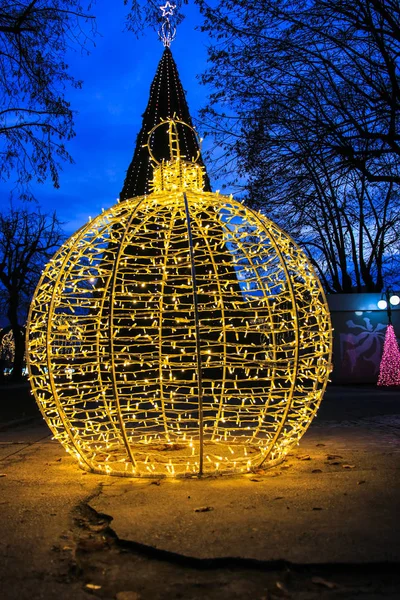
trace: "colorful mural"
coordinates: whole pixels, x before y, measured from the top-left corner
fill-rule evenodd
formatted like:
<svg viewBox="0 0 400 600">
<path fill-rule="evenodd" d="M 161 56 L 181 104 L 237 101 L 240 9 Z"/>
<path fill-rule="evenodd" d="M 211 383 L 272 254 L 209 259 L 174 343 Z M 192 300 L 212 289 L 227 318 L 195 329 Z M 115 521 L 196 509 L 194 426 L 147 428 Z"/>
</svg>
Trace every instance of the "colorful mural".
<svg viewBox="0 0 400 600">
<path fill-rule="evenodd" d="M 331 379 L 333 383 L 376 383 L 379 375 L 379 367 L 382 355 L 385 335 L 388 322 L 386 311 L 377 309 L 377 302 L 380 298 L 380 294 L 344 294 L 333 296 L 328 296 L 328 302 L 331 312 L 332 324 L 334 329 L 333 368 Z M 400 335 L 400 310 L 396 308 L 392 312 L 392 321 L 398 339 Z"/>
</svg>

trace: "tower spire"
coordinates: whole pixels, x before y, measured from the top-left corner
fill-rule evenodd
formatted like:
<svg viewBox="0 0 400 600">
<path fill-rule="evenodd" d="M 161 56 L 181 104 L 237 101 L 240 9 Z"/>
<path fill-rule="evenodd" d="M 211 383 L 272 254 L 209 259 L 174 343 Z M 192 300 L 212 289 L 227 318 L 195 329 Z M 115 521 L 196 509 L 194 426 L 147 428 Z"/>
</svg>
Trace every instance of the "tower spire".
<svg viewBox="0 0 400 600">
<path fill-rule="evenodd" d="M 150 88 L 150 94 L 147 106 L 143 116 L 142 126 L 137 138 L 133 158 L 128 168 L 120 199 L 122 201 L 135 196 L 145 195 L 151 192 L 151 185 L 153 178 L 153 166 L 146 146 L 149 133 L 153 128 L 163 120 L 174 119 L 185 123 L 193 128 L 192 120 L 176 64 L 173 58 L 169 45 L 166 44 L 154 78 Z M 177 134 L 179 138 L 179 149 L 189 162 L 200 153 L 197 137 L 194 131 L 178 123 Z M 168 138 L 162 130 L 156 128 L 151 137 L 149 143 L 150 148 L 159 159 L 169 160 L 169 149 Z M 204 191 L 211 191 L 208 175 L 205 172 L 205 180 Z M 201 155 L 197 164 L 203 165 Z"/>
</svg>

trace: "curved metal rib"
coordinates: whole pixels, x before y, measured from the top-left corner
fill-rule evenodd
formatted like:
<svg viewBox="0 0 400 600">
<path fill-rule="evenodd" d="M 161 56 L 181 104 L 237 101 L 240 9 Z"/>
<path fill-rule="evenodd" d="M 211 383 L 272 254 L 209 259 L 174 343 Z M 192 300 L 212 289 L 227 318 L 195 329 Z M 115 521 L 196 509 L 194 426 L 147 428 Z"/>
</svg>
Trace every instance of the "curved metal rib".
<svg viewBox="0 0 400 600">
<path fill-rule="evenodd" d="M 193 298 L 195 325 L 196 352 L 197 356 L 198 399 L 199 421 L 199 475 L 203 475 L 203 397 L 202 374 L 201 353 L 198 304 L 197 287 L 195 267 L 192 235 L 190 214 L 187 196 L 185 192 L 183 192 L 183 197 L 184 201 L 187 224 L 188 237 L 191 268 Z"/>
</svg>

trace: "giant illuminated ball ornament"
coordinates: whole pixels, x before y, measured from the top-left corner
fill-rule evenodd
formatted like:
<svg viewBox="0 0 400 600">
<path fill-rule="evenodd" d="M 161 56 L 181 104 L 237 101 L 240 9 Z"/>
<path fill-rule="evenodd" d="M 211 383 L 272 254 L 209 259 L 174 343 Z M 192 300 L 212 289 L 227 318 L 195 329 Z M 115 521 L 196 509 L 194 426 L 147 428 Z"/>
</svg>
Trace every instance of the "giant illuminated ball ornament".
<svg viewBox="0 0 400 600">
<path fill-rule="evenodd" d="M 331 369 L 331 323 L 322 288 L 306 255 L 288 235 L 267 218 L 227 196 L 203 191 L 203 167 L 180 156 L 176 120 L 161 123 L 169 136 L 171 160 L 155 166 L 154 193 L 119 203 L 84 226 L 61 247 L 46 267 L 33 298 L 28 326 L 28 354 L 31 385 L 41 411 L 55 437 L 76 457 L 82 467 L 93 472 L 130 476 L 187 476 L 221 473 L 243 473 L 277 464 L 301 438 L 318 409 Z"/>
</svg>

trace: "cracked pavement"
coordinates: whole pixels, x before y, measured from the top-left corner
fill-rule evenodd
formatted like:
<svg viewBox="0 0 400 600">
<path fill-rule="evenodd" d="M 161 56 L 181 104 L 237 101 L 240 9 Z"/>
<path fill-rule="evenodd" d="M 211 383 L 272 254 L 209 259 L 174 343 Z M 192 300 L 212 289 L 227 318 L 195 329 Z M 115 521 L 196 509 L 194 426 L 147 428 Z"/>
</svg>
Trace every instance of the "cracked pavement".
<svg viewBox="0 0 400 600">
<path fill-rule="evenodd" d="M 316 418 L 299 447 L 286 462 L 272 470 L 238 477 L 174 480 L 130 480 L 84 473 L 51 437 L 45 424 L 38 419 L 0 430 L 0 489 L 1 524 L 0 549 L 0 596 L 2 600 L 70 599 L 101 598 L 124 600 L 187 598 L 315 599 L 400 598 L 400 553 L 398 512 L 400 505 L 400 393 L 393 390 L 331 387 Z"/>
</svg>

